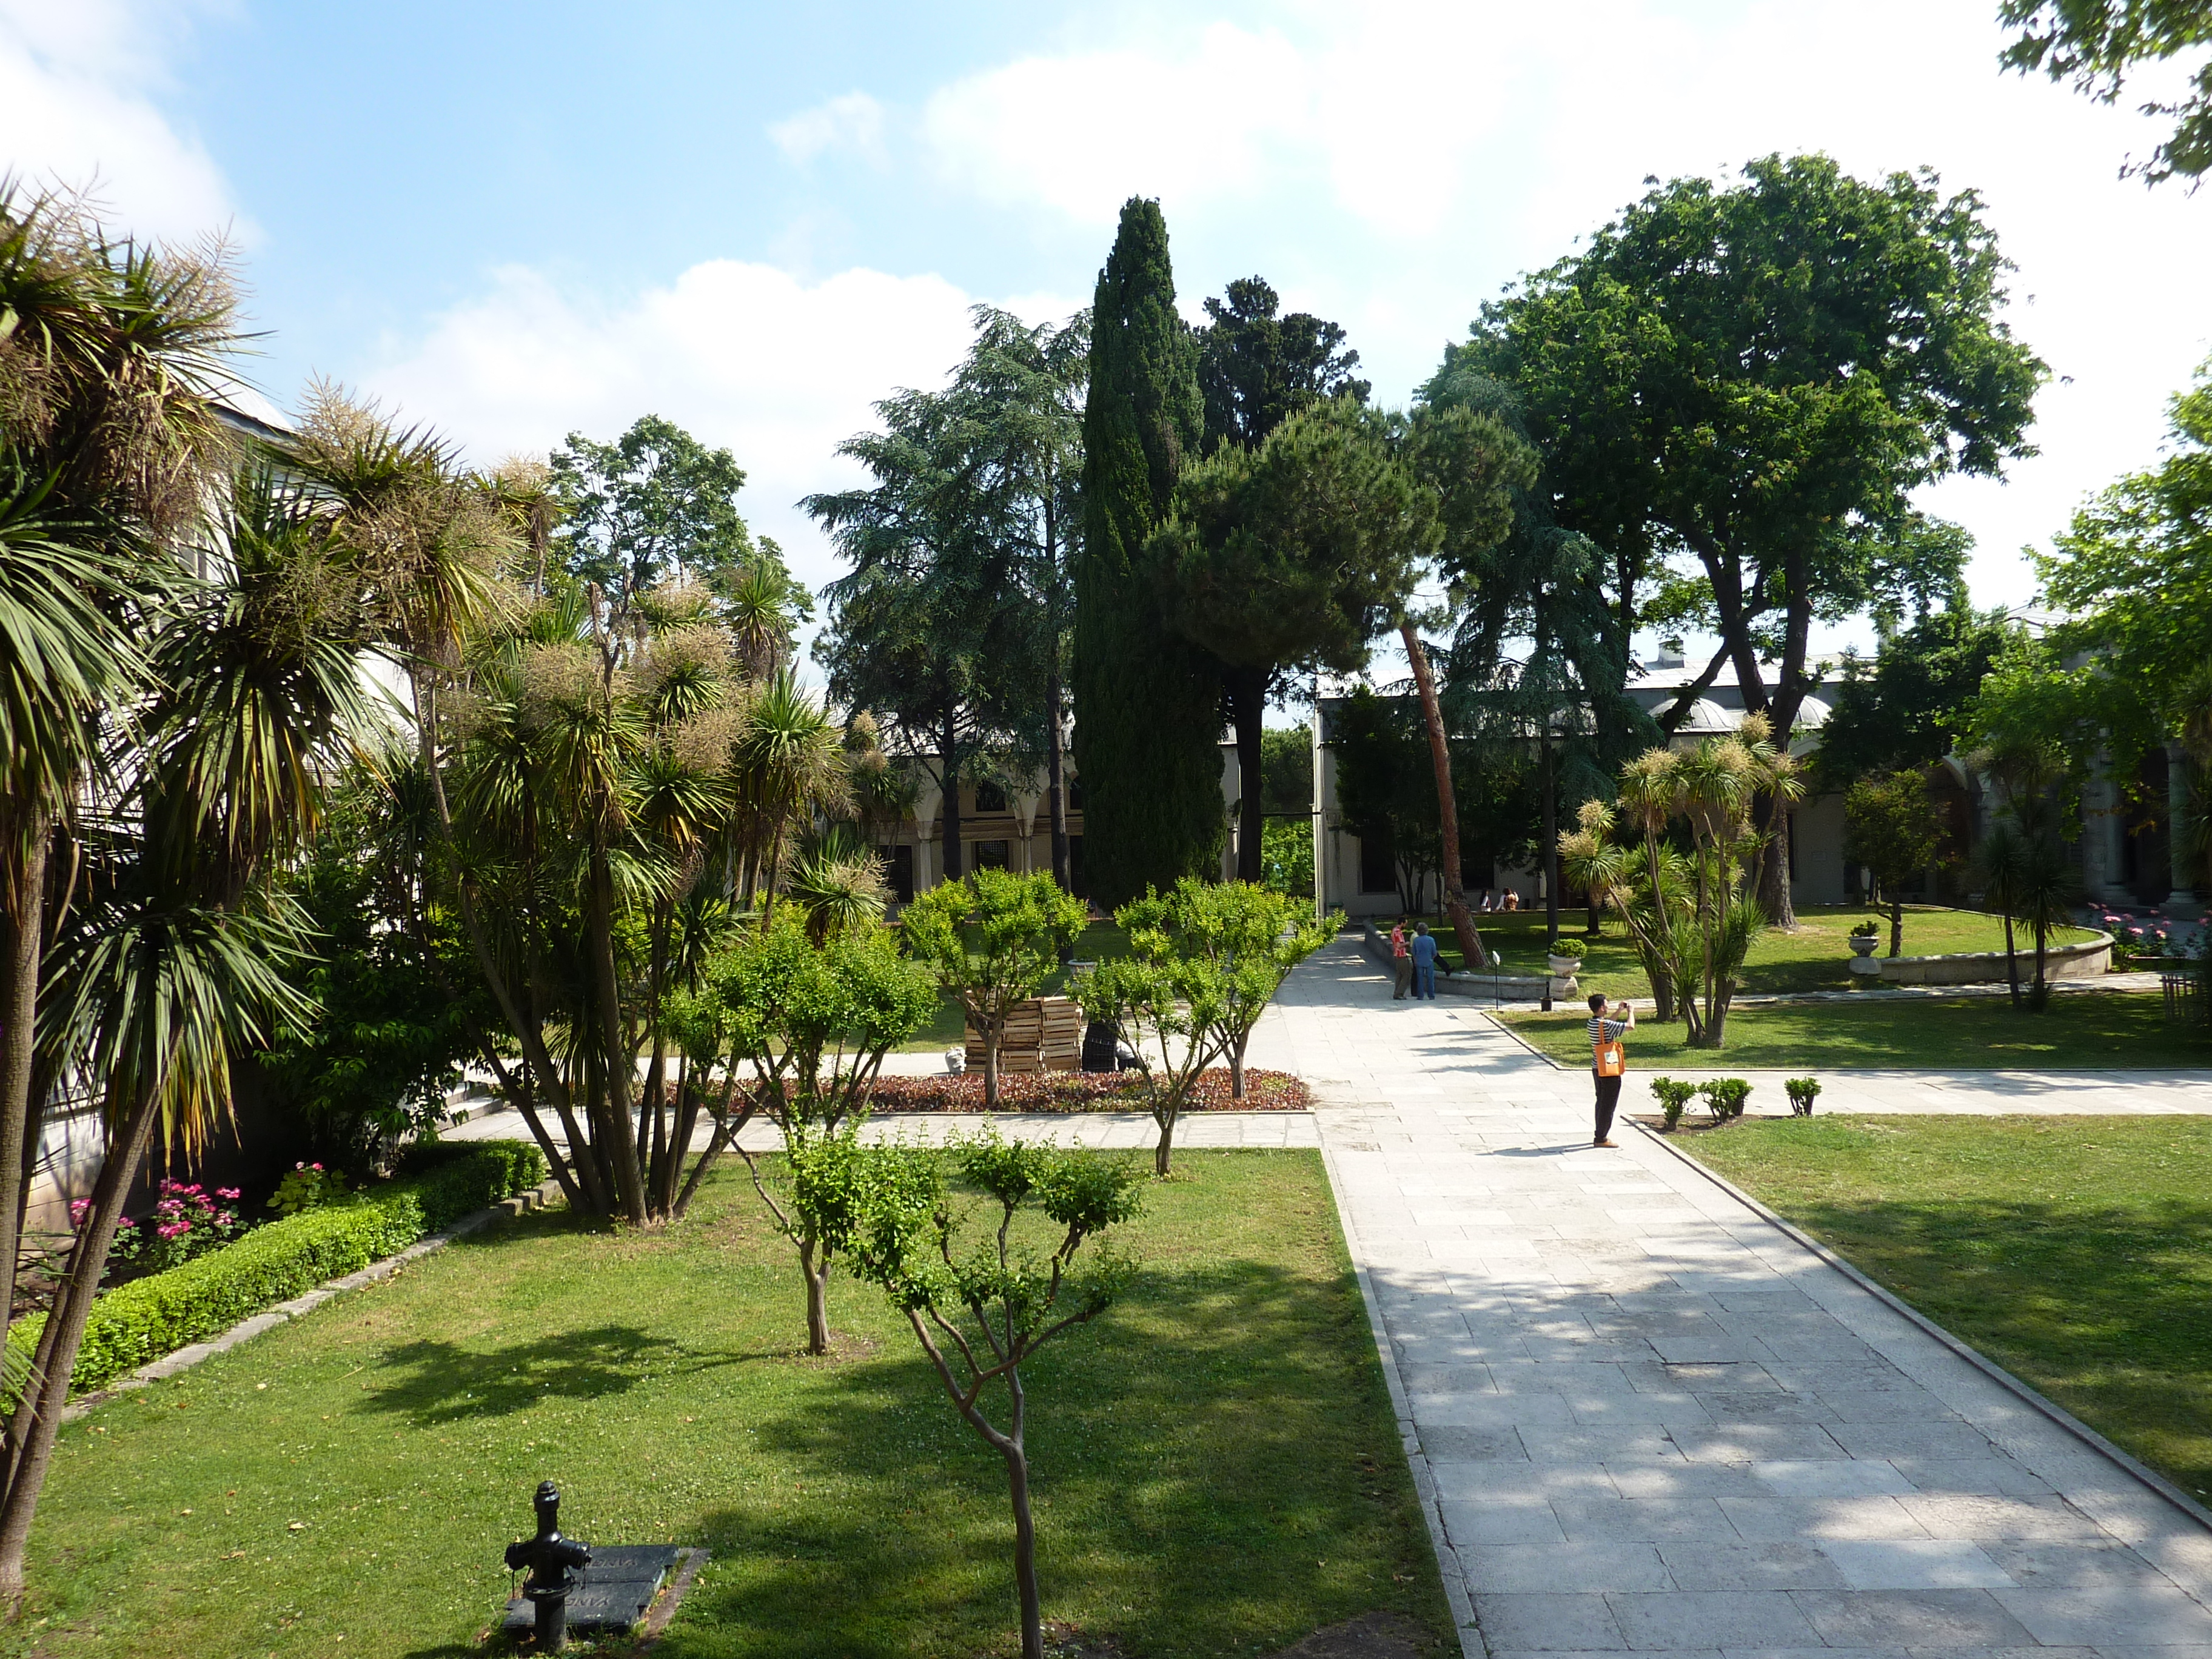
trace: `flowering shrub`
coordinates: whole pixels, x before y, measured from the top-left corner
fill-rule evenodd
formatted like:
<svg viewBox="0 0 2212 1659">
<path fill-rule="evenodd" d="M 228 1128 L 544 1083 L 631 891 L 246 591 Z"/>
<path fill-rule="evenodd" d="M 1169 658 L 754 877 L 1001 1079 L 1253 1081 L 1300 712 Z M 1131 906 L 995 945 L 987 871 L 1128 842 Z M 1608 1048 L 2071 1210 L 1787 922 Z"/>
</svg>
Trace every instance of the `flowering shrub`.
<svg viewBox="0 0 2212 1659">
<path fill-rule="evenodd" d="M 164 1178 L 152 1214 L 137 1220 L 124 1218 L 110 1254 L 110 1263 L 128 1268 L 133 1274 L 164 1272 L 235 1238 L 246 1227 L 234 1207 L 241 1194 L 238 1188 L 218 1188 L 211 1194 L 199 1183 L 184 1184 Z M 79 1199 L 70 1205 L 72 1227 L 81 1229 L 91 1206 L 89 1199 Z"/>
<path fill-rule="evenodd" d="M 1060 1073 L 1001 1074 L 998 1109 L 1013 1112 L 1071 1113 L 1145 1110 L 1142 1091 L 1134 1078 L 1121 1073 Z M 976 1112 L 983 1110 L 983 1077 L 977 1073 L 878 1078 L 866 1102 L 871 1110 L 898 1112 Z M 1231 1074 L 1225 1067 L 1213 1067 L 1200 1074 L 1187 1105 L 1192 1110 L 1310 1110 L 1310 1095 L 1302 1079 L 1283 1073 L 1246 1068 L 1247 1097 L 1240 1103 L 1232 1099 Z"/>
<path fill-rule="evenodd" d="M 282 1178 L 268 1206 L 282 1217 L 296 1214 L 343 1200 L 346 1192 L 342 1178 L 319 1163 L 300 1163 Z"/>
<path fill-rule="evenodd" d="M 2143 924 L 2129 916 L 2108 911 L 2096 917 L 2096 925 L 2112 937 L 2112 962 L 2114 971 L 2125 971 L 2139 957 L 2158 957 L 2171 954 L 2172 937 L 2164 923 Z"/>
</svg>

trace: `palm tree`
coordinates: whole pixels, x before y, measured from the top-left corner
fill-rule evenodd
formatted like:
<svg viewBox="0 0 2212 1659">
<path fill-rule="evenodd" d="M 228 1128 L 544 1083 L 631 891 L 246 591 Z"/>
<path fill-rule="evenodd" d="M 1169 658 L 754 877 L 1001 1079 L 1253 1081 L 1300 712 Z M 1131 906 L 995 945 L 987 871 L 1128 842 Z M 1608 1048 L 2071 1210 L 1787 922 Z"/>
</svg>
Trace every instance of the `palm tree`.
<svg viewBox="0 0 2212 1659">
<path fill-rule="evenodd" d="M 2016 825 L 2008 818 L 2000 818 L 1989 827 L 1976 853 L 1974 869 L 1985 903 L 1996 908 L 2003 917 L 2008 977 L 2012 1007 L 2017 1012 L 2022 1006 L 2014 929 L 2015 917 L 2021 913 L 2027 889 L 2027 843 Z"/>
<path fill-rule="evenodd" d="M 129 740 L 131 760 L 81 805 L 84 893 L 49 951 L 38 1034 L 42 1075 L 84 1077 L 105 1103 L 108 1152 L 38 1345 L 27 1388 L 9 1428 L 6 1494 L 0 1500 L 0 1595 L 20 1595 L 22 1553 L 83 1333 L 129 1191 L 158 1128 L 164 1144 L 193 1156 L 228 1114 L 230 1054 L 270 1040 L 276 1019 L 305 1020 L 313 1012 L 283 975 L 307 951 L 301 913 L 270 882 L 280 864 L 319 824 L 326 779 L 376 742 L 380 719 L 360 670 L 357 573 L 331 554 L 328 529 L 281 486 L 268 463 L 252 459 L 224 485 L 209 556 L 214 575 L 185 589 L 154 624 L 143 706 L 102 711 L 109 734 Z"/>
<path fill-rule="evenodd" d="M 20 1221 L 40 1116 L 58 1071 L 36 1045 L 55 1000 L 44 992 L 57 960 L 46 906 L 52 868 L 76 871 L 87 790 L 101 774 L 118 709 L 138 700 L 149 679 L 143 640 L 191 579 L 188 537 L 233 446 L 212 396 L 237 337 L 227 264 L 219 247 L 183 252 L 109 238 L 80 201 L 0 181 L 0 1306 L 11 1307 Z M 41 1487 L 64 1375 L 11 1414 L 0 1462 L 0 1596 L 13 1604 L 22 1592 L 22 1542 Z M 130 1136 L 118 1133 L 107 1164 L 122 1183 L 135 1176 L 138 1154 Z M 105 1241 L 76 1250 L 88 1298 L 105 1263 Z M 56 1345 L 68 1335 L 67 1320 L 49 1321 Z"/>
</svg>

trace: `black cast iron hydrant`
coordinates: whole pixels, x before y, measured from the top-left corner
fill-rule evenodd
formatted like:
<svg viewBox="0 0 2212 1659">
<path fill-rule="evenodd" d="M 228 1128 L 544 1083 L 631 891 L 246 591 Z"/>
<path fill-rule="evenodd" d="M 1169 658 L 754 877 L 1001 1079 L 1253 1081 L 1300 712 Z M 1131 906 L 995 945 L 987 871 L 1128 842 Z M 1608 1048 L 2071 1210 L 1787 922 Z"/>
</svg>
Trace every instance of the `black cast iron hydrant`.
<svg viewBox="0 0 2212 1659">
<path fill-rule="evenodd" d="M 574 1571 L 590 1565 L 591 1547 L 584 1541 L 564 1538 L 558 1530 L 559 1492 L 550 1480 L 540 1485 L 534 1499 L 538 1530 L 534 1537 L 508 1545 L 505 1560 L 509 1571 L 527 1571 L 529 1577 L 521 1593 L 534 1605 L 536 1641 L 538 1652 L 558 1651 L 566 1644 L 567 1598 L 574 1584 Z"/>
</svg>

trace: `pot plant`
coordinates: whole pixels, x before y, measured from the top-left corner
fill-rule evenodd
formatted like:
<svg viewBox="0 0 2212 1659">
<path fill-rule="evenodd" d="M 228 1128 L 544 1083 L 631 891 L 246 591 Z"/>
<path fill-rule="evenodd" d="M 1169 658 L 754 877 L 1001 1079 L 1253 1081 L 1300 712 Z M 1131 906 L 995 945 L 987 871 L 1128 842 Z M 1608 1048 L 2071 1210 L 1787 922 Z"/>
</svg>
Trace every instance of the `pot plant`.
<svg viewBox="0 0 2212 1659">
<path fill-rule="evenodd" d="M 1554 939 L 1547 947 L 1547 968 L 1553 977 L 1571 978 L 1577 974 L 1587 954 L 1587 945 L 1583 939 L 1570 937 Z"/>
<path fill-rule="evenodd" d="M 1849 943 L 1854 956 L 1863 958 L 1870 956 L 1878 945 L 1881 924 L 1872 919 L 1856 925 L 1849 933 Z"/>
</svg>

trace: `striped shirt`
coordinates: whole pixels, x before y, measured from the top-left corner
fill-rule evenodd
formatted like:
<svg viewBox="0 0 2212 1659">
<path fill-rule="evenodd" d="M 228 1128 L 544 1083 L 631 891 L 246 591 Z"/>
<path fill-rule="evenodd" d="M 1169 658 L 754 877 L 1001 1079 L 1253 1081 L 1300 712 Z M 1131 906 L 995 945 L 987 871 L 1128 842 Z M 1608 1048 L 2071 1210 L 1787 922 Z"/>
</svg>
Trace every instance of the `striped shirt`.
<svg viewBox="0 0 2212 1659">
<path fill-rule="evenodd" d="M 1628 1028 L 1626 1023 L 1594 1015 L 1587 1023 L 1588 1038 L 1594 1048 L 1601 1042 L 1607 1042 L 1619 1040 Z"/>
</svg>

